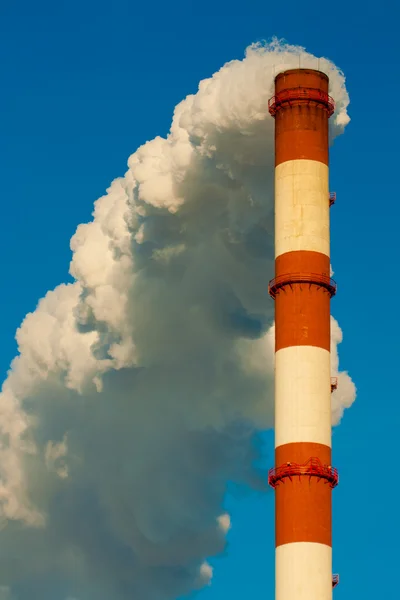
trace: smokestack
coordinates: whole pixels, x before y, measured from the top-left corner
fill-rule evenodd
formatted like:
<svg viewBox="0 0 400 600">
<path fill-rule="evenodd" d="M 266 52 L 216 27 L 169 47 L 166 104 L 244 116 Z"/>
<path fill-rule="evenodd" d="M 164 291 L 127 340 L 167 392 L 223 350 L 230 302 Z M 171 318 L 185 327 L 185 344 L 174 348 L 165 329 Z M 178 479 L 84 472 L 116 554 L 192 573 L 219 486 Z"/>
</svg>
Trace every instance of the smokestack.
<svg viewBox="0 0 400 600">
<path fill-rule="evenodd" d="M 275 119 L 275 278 L 270 282 L 269 291 L 275 302 L 275 468 L 270 471 L 269 482 L 275 489 L 276 515 L 276 600 L 327 600 L 332 598 L 332 589 L 339 579 L 332 575 L 331 492 L 338 482 L 337 471 L 331 465 L 331 392 L 334 385 L 330 378 L 330 300 L 336 291 L 336 284 L 330 277 L 330 253 L 329 208 L 334 198 L 329 193 L 328 119 L 334 113 L 334 103 L 328 94 L 329 79 L 323 72 L 307 69 L 292 69 L 279 74 L 275 80 L 275 95 L 269 102 L 269 112 Z"/>
</svg>

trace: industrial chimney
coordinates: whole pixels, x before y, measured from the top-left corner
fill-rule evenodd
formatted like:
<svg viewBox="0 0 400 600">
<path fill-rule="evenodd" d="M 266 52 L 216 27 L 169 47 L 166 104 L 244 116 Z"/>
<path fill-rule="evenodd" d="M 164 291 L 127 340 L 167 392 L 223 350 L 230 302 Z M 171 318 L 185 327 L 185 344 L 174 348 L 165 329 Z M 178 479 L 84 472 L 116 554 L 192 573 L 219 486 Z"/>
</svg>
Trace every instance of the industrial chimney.
<svg viewBox="0 0 400 600">
<path fill-rule="evenodd" d="M 330 378 L 330 300 L 336 291 L 336 284 L 330 277 L 330 248 L 329 209 L 335 197 L 329 193 L 328 119 L 334 113 L 334 103 L 328 94 L 328 77 L 318 70 L 295 69 L 280 73 L 275 80 L 275 95 L 269 102 L 269 112 L 275 119 L 275 278 L 270 282 L 269 291 L 275 302 L 275 467 L 269 472 L 269 482 L 275 489 L 276 523 L 276 600 L 332 600 L 332 589 L 338 581 L 338 576 L 332 577 L 331 494 L 338 481 L 337 471 L 331 465 L 331 392 L 337 383 Z"/>
</svg>

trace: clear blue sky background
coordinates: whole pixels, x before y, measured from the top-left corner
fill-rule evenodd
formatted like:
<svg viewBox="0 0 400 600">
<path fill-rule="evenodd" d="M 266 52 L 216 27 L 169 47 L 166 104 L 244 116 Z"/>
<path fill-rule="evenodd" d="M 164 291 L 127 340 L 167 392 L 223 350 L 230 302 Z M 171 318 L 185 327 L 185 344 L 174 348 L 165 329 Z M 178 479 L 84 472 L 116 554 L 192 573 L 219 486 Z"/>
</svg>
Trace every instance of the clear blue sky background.
<svg viewBox="0 0 400 600">
<path fill-rule="evenodd" d="M 333 593 L 338 600 L 398 598 L 399 477 L 397 472 L 399 427 L 399 249 L 399 102 L 400 94 L 398 24 L 395 2 L 352 1 L 342 4 L 289 1 L 283 2 L 216 0 L 137 3 L 126 0 L 89 0 L 49 1 L 12 0 L 1 2 L 0 15 L 0 157 L 2 228 L 0 239 L 1 272 L 0 317 L 0 367 L 3 378 L 16 349 L 14 339 L 15 328 L 47 290 L 68 279 L 69 241 L 78 223 L 89 220 L 93 204 L 113 178 L 125 172 L 127 158 L 142 142 L 168 132 L 173 108 L 185 95 L 196 91 L 199 80 L 209 76 L 228 60 L 241 57 L 248 44 L 276 35 L 335 61 L 345 72 L 351 99 L 351 124 L 331 152 L 331 189 L 337 192 L 337 202 L 332 211 L 332 260 L 340 291 L 332 306 L 346 337 L 340 349 L 341 367 L 349 370 L 358 388 L 358 399 L 334 433 L 334 463 L 340 469 L 341 483 L 334 493 L 334 570 L 341 574 L 341 584 Z M 261 497 L 254 495 L 228 500 L 234 522 L 226 555 L 215 561 L 214 584 L 199 595 L 205 600 L 255 598 L 272 599 L 274 565 L 273 494 Z"/>
</svg>

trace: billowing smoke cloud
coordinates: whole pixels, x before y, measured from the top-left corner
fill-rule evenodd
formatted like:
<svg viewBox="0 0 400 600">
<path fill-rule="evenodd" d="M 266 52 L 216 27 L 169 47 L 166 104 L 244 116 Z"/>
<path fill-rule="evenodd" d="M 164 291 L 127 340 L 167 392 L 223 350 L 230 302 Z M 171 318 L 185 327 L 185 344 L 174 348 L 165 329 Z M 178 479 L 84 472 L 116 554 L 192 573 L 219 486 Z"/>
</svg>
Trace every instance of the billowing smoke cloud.
<svg viewBox="0 0 400 600">
<path fill-rule="evenodd" d="M 176 107 L 169 136 L 146 143 L 129 158 L 129 169 L 95 204 L 92 223 L 79 226 L 71 242 L 73 283 L 50 291 L 17 332 L 19 351 L 3 387 L 0 409 L 0 510 L 2 529 L 0 549 L 0 597 L 15 600 L 110 600 L 169 600 L 210 583 L 212 572 L 205 559 L 221 551 L 230 522 L 222 507 L 228 481 L 263 488 L 266 478 L 254 468 L 258 432 L 272 426 L 273 346 L 273 303 L 267 294 L 267 283 L 273 274 L 273 120 L 266 111 L 275 73 L 296 65 L 318 67 L 329 74 L 338 109 L 331 123 L 331 138 L 343 132 L 348 120 L 346 109 L 349 101 L 343 74 L 330 62 L 307 54 L 303 49 L 275 42 L 248 48 L 244 60 L 230 62 Z M 338 421 L 355 396 L 355 387 L 346 373 L 339 373 L 339 390 L 333 394 L 333 422 Z M 333 321 L 332 346 L 332 375 L 338 372 L 337 344 L 342 340 L 339 326 Z"/>
</svg>

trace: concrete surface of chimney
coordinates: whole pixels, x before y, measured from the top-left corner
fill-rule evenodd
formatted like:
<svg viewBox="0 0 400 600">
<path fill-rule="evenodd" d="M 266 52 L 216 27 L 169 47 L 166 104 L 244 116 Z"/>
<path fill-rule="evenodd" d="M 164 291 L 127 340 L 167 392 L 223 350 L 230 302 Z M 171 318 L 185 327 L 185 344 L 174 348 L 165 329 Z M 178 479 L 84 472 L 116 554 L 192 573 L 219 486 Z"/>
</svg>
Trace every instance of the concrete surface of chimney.
<svg viewBox="0 0 400 600">
<path fill-rule="evenodd" d="M 276 490 L 276 600 L 330 600 L 338 576 L 332 577 L 331 493 L 338 481 L 337 471 L 331 465 L 330 300 L 337 288 L 330 276 L 330 240 L 329 211 L 333 196 L 329 194 L 329 167 L 328 120 L 334 111 L 334 103 L 328 94 L 329 80 L 323 72 L 307 69 L 294 69 L 279 74 L 275 80 L 275 96 L 269 101 L 269 111 L 275 119 L 275 276 L 268 288 L 275 301 L 275 466 L 270 472 L 268 481 Z"/>
</svg>

